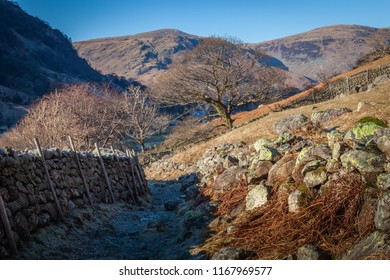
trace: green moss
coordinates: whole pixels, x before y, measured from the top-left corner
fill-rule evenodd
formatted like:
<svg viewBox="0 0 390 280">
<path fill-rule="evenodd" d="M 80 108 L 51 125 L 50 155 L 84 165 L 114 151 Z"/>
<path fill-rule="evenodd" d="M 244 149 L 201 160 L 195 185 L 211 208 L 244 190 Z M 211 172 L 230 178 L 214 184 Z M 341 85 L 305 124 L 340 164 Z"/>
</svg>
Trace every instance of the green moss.
<svg viewBox="0 0 390 280">
<path fill-rule="evenodd" d="M 379 119 L 374 117 L 369 116 L 361 118 L 357 122 L 357 124 L 361 124 L 372 123 L 382 127 L 388 127 L 385 121 Z"/>
<path fill-rule="evenodd" d="M 366 122 L 364 123 L 360 123 L 355 126 L 352 130 L 354 137 L 357 140 L 366 140 L 366 141 L 370 139 L 374 136 L 375 132 L 383 127 L 373 122 Z"/>
</svg>

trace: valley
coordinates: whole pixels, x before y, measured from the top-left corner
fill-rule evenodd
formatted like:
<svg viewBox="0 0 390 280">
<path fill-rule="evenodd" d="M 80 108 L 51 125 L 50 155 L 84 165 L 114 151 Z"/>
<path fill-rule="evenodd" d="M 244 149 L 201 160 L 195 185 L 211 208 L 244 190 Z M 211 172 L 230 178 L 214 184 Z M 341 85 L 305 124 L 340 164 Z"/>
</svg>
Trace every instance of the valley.
<svg viewBox="0 0 390 280">
<path fill-rule="evenodd" d="M 246 43 L 229 36 L 199 36 L 168 28 L 130 35 L 73 42 L 64 34 L 38 18 L 31 16 L 11 1 L 0 0 L 0 178 L 0 259 L 17 260 L 354 260 L 390 260 L 390 28 L 377 28 L 359 25 L 330 25 L 287 37 L 257 43 Z"/>
</svg>

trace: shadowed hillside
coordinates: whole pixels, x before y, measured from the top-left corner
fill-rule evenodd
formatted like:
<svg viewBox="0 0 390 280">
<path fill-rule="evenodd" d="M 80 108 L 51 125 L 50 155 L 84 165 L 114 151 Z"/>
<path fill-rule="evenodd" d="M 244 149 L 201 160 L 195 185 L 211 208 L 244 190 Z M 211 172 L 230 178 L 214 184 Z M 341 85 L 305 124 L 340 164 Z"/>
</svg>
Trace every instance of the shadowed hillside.
<svg viewBox="0 0 390 280">
<path fill-rule="evenodd" d="M 105 78 L 90 67 L 86 61 L 78 56 L 71 43 L 69 38 L 58 30 L 52 29 L 49 25 L 37 18 L 29 15 L 12 2 L 1 0 L 0 5 L 0 116 L 0 125 L 13 125 L 25 112 L 18 106 L 24 106 L 29 104 L 39 97 L 62 84 L 89 81 L 99 82 Z"/>
</svg>

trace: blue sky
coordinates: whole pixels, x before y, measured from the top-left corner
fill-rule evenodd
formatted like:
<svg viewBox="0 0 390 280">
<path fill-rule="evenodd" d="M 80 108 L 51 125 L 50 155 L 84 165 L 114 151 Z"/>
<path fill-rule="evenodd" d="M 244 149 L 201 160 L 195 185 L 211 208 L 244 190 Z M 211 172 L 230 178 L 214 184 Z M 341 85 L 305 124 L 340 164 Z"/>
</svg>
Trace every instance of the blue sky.
<svg viewBox="0 0 390 280">
<path fill-rule="evenodd" d="M 184 0 L 84 0 L 16 0 L 23 9 L 30 14 L 46 21 L 54 28 L 58 29 L 76 41 L 98 38 L 134 34 L 164 28 L 175 28 L 188 33 L 202 36 L 217 35 L 229 35 L 237 37 L 246 42 L 259 42 L 299 33 L 323 26 L 337 24 L 353 24 L 366 25 L 374 27 L 390 27 L 390 0 L 376 0 L 374 5 L 370 1 L 314 0 L 291 1 L 277 0 L 260 1 L 250 0 L 207 0 L 198 0 L 194 1 Z"/>
</svg>

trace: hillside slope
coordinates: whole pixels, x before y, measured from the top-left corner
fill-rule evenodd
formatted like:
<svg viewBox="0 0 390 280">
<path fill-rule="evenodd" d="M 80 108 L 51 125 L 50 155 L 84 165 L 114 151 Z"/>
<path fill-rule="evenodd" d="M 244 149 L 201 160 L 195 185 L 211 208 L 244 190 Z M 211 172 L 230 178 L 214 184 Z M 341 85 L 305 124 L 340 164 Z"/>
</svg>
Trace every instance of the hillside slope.
<svg viewBox="0 0 390 280">
<path fill-rule="evenodd" d="M 198 36 L 192 35 L 173 29 L 162 29 L 154 31 L 128 36 L 98 39 L 73 43 L 79 54 L 79 55 L 89 61 L 92 66 L 105 74 L 114 74 L 128 78 L 135 78 L 146 84 L 150 83 L 160 71 L 165 71 L 175 55 L 179 54 L 183 51 L 190 50 L 196 47 L 200 39 Z"/>
<path fill-rule="evenodd" d="M 291 72 L 303 75 L 314 80 L 318 80 L 318 74 L 323 74 L 329 76 L 352 69 L 359 57 L 363 56 L 379 46 L 390 43 L 390 28 L 374 28 L 365 26 L 351 25 L 334 25 L 316 29 L 303 33 L 278 39 L 255 44 L 248 44 L 255 49 L 260 49 L 283 62 Z"/>
<path fill-rule="evenodd" d="M 73 43 L 80 56 L 84 58 L 96 69 L 105 74 L 113 74 L 127 78 L 135 79 L 146 85 L 150 85 L 154 83 L 159 75 L 168 70 L 171 63 L 177 56 L 186 51 L 194 49 L 202 38 L 198 36 L 193 35 L 174 29 L 162 29 L 149 32 L 127 36 L 98 39 Z M 298 74 L 286 72 L 287 78 L 287 82 L 291 87 L 302 88 L 309 83 L 309 80 Z M 263 55 L 260 62 L 265 65 L 277 67 L 286 71 L 287 67 L 277 59 L 271 56 Z M 253 52 L 253 50 L 244 45 L 242 46 L 249 52 Z"/>
<path fill-rule="evenodd" d="M 0 112 L 0 125 L 12 125 L 24 112 L 17 107 L 27 105 L 34 100 L 60 84 L 84 81 L 99 81 L 103 79 L 102 75 L 91 68 L 85 60 L 80 58 L 67 37 L 58 30 L 54 30 L 47 24 L 38 19 L 27 14 L 19 7 L 10 1 L 0 0 Z"/>
</svg>

